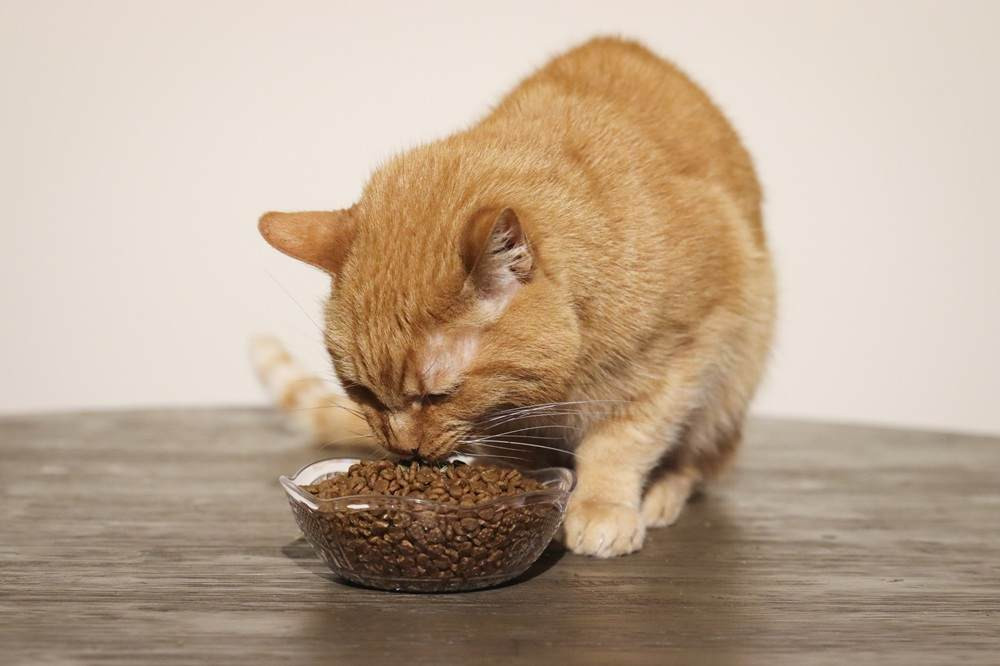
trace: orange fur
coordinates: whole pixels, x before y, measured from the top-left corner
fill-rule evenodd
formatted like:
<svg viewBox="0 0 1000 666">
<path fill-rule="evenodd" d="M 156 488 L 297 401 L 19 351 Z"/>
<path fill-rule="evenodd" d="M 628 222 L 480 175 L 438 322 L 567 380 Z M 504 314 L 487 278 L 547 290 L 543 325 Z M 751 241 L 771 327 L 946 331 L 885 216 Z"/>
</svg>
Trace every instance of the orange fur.
<svg viewBox="0 0 1000 666">
<path fill-rule="evenodd" d="M 400 155 L 377 170 L 353 208 L 332 214 L 268 214 L 261 226 L 272 245 L 332 273 L 335 285 L 326 308 L 327 344 L 336 372 L 385 447 L 401 452 L 441 457 L 478 432 L 482 419 L 501 407 L 557 402 L 579 403 L 551 417 L 580 427 L 582 435 L 568 443 L 576 447 L 578 483 L 565 523 L 567 543 L 574 551 L 607 557 L 639 548 L 647 526 L 672 521 L 693 485 L 721 464 L 737 443 L 746 409 L 762 373 L 771 338 L 775 304 L 772 271 L 761 220 L 760 191 L 750 159 L 731 126 L 703 92 L 679 70 L 634 42 L 602 37 L 558 57 L 523 82 L 484 119 L 467 130 Z M 668 455 L 674 466 L 656 480 L 650 477 Z"/>
</svg>

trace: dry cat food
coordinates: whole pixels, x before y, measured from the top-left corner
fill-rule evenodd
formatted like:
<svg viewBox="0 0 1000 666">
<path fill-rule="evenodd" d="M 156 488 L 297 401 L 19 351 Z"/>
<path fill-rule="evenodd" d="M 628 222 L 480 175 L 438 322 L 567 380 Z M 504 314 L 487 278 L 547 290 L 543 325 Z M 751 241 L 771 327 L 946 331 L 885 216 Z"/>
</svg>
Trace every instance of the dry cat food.
<svg viewBox="0 0 1000 666">
<path fill-rule="evenodd" d="M 453 463 L 438 465 L 416 462 L 367 461 L 354 464 L 347 471 L 301 488 L 320 500 L 366 496 L 356 502 L 318 502 L 320 509 L 311 512 L 293 504 L 322 557 L 342 569 L 350 570 L 357 582 L 379 586 L 378 579 L 437 580 L 436 590 L 442 580 L 453 580 L 459 588 L 463 581 L 487 578 L 529 564 L 539 550 L 539 534 L 547 541 L 561 517 L 560 506 L 549 501 L 532 502 L 522 495 L 544 489 L 539 482 L 514 469 L 496 466 Z M 433 500 L 433 504 L 408 500 Z"/>
<path fill-rule="evenodd" d="M 360 462 L 351 466 L 346 473 L 336 475 L 304 489 L 319 498 L 325 499 L 356 495 L 385 495 L 423 499 L 462 506 L 470 506 L 499 497 L 538 490 L 540 486 L 536 480 L 524 476 L 517 469 L 494 466 L 470 466 L 460 462 L 440 465 L 409 461 L 398 463 L 384 460 Z"/>
</svg>

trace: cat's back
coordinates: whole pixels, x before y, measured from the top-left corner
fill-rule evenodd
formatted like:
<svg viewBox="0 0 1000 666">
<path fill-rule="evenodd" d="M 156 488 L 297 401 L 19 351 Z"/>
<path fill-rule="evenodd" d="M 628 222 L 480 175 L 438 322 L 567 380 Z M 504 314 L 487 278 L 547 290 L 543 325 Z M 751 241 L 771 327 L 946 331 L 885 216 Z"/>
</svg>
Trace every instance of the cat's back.
<svg viewBox="0 0 1000 666">
<path fill-rule="evenodd" d="M 553 60 L 512 90 L 486 121 L 531 124 L 551 137 L 571 137 L 594 159 L 604 159 L 618 152 L 620 158 L 649 171 L 653 178 L 685 177 L 712 182 L 726 190 L 760 234 L 760 190 L 750 158 L 727 119 L 701 88 L 672 64 L 636 42 L 606 36 L 588 41 Z M 639 140 L 623 141 L 622 125 L 633 128 Z"/>
</svg>

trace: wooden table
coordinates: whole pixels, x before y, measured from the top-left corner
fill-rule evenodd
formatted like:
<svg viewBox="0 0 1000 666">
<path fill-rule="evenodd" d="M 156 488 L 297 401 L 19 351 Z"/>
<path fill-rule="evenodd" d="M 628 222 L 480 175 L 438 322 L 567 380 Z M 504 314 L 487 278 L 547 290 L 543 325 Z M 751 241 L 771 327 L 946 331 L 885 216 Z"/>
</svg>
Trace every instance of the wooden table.
<svg viewBox="0 0 1000 666">
<path fill-rule="evenodd" d="M 452 595 L 406 595 L 365 590 L 335 581 L 300 538 L 275 477 L 323 455 L 302 447 L 271 412 L 255 410 L 190 410 L 0 418 L 0 664 L 118 663 L 506 664 L 510 663 L 655 664 L 827 664 L 1000 663 L 1000 439 L 779 421 L 753 422 L 740 462 L 731 474 L 687 510 L 676 527 L 654 531 L 640 554 L 607 562 L 550 551 L 530 579 L 500 589 Z"/>
</svg>

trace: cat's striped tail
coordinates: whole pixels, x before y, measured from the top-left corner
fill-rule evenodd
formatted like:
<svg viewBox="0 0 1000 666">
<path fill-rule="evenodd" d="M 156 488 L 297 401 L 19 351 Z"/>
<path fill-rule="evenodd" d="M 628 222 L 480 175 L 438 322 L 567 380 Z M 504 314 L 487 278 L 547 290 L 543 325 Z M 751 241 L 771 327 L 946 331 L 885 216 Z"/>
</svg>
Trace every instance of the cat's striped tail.
<svg viewBox="0 0 1000 666">
<path fill-rule="evenodd" d="M 374 445 L 367 422 L 357 414 L 355 406 L 344 396 L 333 389 L 321 378 L 305 371 L 291 356 L 279 340 L 269 336 L 259 336 L 251 341 L 251 362 L 258 377 L 293 423 L 317 444 L 328 444 L 356 448 L 370 448 Z"/>
</svg>

